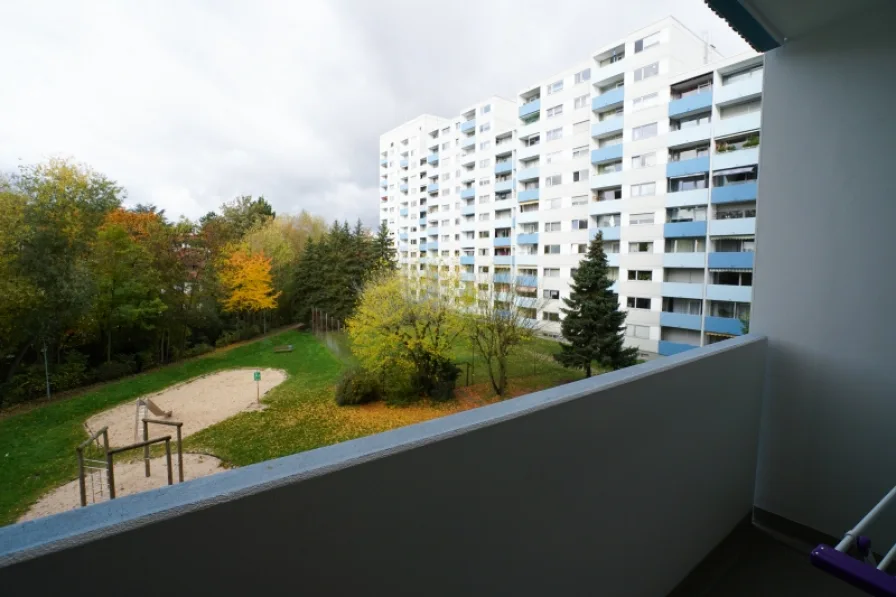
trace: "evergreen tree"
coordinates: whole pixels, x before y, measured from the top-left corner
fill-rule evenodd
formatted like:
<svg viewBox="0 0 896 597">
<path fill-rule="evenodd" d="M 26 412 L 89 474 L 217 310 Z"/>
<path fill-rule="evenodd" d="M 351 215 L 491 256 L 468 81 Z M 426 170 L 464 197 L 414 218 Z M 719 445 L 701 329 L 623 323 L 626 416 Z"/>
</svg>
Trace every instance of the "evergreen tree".
<svg viewBox="0 0 896 597">
<path fill-rule="evenodd" d="M 560 308 L 565 316 L 561 324 L 561 331 L 566 343 L 561 345 L 561 352 L 555 355 L 556 360 L 567 367 L 584 369 L 587 377 L 591 377 L 593 361 L 606 368 L 618 369 L 635 364 L 637 359 L 637 349 L 623 347 L 626 312 L 619 310 L 617 294 L 610 289 L 613 282 L 608 276 L 608 263 L 603 248 L 602 234 L 598 234 L 590 243 L 587 255 L 580 263 L 572 282 L 570 298 L 564 300 L 565 308 Z"/>
<path fill-rule="evenodd" d="M 373 262 L 376 264 L 382 264 L 381 267 L 391 269 L 395 269 L 396 265 L 396 251 L 393 239 L 390 235 L 388 226 L 385 220 L 383 220 L 373 240 Z"/>
</svg>

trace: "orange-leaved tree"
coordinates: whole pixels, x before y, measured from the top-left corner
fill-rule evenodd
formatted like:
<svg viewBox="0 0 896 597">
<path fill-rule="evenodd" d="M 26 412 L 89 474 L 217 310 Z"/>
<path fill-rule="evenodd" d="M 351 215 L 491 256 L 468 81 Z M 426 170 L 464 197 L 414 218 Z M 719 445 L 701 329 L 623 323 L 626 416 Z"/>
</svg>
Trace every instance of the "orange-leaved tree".
<svg viewBox="0 0 896 597">
<path fill-rule="evenodd" d="M 230 246 L 225 250 L 219 265 L 219 278 L 225 292 L 222 302 L 223 310 L 227 312 L 244 313 L 255 313 L 268 309 L 276 308 L 277 300 L 281 292 L 274 292 L 271 270 L 271 259 L 265 256 L 264 252 L 253 252 L 244 244 Z"/>
</svg>

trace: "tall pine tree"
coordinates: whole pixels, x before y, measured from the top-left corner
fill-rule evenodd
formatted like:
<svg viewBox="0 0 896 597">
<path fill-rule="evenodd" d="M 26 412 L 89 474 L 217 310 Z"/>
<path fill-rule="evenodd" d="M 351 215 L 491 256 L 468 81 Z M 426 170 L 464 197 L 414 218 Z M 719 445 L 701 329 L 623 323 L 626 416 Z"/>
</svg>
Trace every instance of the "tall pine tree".
<svg viewBox="0 0 896 597">
<path fill-rule="evenodd" d="M 382 220 L 376 235 L 373 240 L 374 263 L 379 267 L 390 269 L 395 269 L 396 265 L 396 253 L 395 244 L 385 220 Z"/>
<path fill-rule="evenodd" d="M 580 263 L 571 285 L 571 296 L 564 300 L 565 308 L 560 308 L 565 316 L 561 324 L 561 331 L 566 343 L 561 345 L 561 352 L 554 355 L 557 361 L 567 367 L 584 369 L 587 377 L 591 377 L 593 361 L 609 369 L 619 369 L 637 363 L 637 348 L 627 348 L 623 346 L 626 313 L 619 310 L 617 294 L 610 289 L 613 283 L 608 276 L 609 270 L 606 256 L 604 252 L 602 235 L 598 234 L 590 243 L 587 255 Z"/>
</svg>

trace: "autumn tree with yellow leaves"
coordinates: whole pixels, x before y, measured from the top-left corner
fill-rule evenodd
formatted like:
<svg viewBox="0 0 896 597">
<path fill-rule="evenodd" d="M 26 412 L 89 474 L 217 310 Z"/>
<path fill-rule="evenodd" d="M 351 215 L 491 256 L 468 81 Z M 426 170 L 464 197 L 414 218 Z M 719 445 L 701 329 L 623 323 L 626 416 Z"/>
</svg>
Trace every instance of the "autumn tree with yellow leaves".
<svg viewBox="0 0 896 597">
<path fill-rule="evenodd" d="M 271 259 L 265 256 L 263 251 L 254 253 L 245 245 L 236 245 L 225 251 L 220 264 L 218 273 L 225 295 L 221 301 L 223 310 L 227 312 L 242 314 L 252 314 L 276 308 L 280 291 L 275 292 L 272 281 L 271 266 Z"/>
</svg>

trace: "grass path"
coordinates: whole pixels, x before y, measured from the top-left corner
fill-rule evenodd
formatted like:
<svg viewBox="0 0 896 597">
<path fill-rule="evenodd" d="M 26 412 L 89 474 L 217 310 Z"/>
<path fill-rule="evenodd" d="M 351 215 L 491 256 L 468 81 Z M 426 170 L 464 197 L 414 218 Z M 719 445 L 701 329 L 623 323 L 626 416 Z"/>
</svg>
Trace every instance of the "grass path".
<svg viewBox="0 0 896 597">
<path fill-rule="evenodd" d="M 285 370 L 290 377 L 266 395 L 267 410 L 242 413 L 186 438 L 184 450 L 213 454 L 231 466 L 241 466 L 399 427 L 494 402 L 484 362 L 466 346 L 459 342 L 455 355 L 458 362 L 472 362 L 470 386 L 466 386 L 465 368 L 459 380 L 457 399 L 441 404 L 422 403 L 398 408 L 380 403 L 354 407 L 338 407 L 333 400 L 333 386 L 341 370 L 352 362 L 344 336 L 334 335 L 321 341 L 309 334 L 290 331 L 265 339 L 176 364 L 90 390 L 82 395 L 0 419 L 0 525 L 13 523 L 38 498 L 47 491 L 76 478 L 75 446 L 86 438 L 83 423 L 90 415 L 137 397 L 198 376 L 223 369 L 272 367 Z M 577 379 L 582 375 L 559 367 L 548 355 L 557 350 L 557 343 L 538 339 L 529 344 L 509 362 L 510 397 Z M 293 353 L 272 353 L 273 345 L 294 344 Z M 545 357 L 536 359 L 532 352 Z"/>
</svg>

